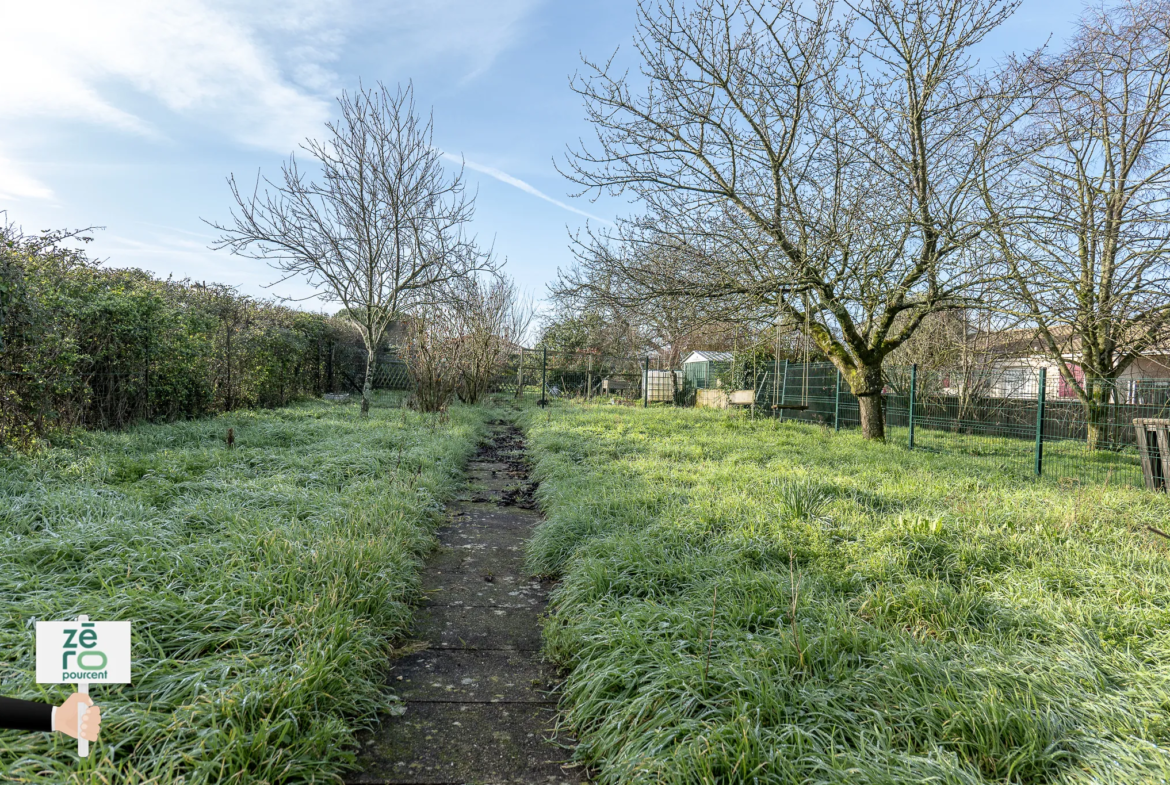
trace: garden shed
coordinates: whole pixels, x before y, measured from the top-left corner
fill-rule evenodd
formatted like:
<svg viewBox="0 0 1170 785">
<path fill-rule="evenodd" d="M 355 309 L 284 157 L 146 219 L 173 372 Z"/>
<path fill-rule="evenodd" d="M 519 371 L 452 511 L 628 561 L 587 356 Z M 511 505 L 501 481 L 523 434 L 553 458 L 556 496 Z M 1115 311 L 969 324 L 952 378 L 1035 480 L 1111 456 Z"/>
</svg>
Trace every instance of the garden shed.
<svg viewBox="0 0 1170 785">
<path fill-rule="evenodd" d="M 716 386 L 716 380 L 719 375 L 730 369 L 733 357 L 732 352 L 720 351 L 693 351 L 683 362 L 684 377 L 688 385 L 696 389 L 708 389 Z"/>
</svg>

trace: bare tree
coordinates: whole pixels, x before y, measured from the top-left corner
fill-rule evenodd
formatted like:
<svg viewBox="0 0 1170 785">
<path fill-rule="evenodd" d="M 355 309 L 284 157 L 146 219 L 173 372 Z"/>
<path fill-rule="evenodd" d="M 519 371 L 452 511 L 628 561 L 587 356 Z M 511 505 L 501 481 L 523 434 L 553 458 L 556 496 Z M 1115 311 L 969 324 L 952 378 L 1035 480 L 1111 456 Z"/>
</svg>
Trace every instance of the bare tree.
<svg viewBox="0 0 1170 785">
<path fill-rule="evenodd" d="M 1009 287 L 1019 313 L 1035 322 L 1043 349 L 1087 410 L 1089 447 L 1099 447 L 1118 378 L 1147 350 L 1166 339 L 1170 326 L 1170 222 L 1166 221 L 1170 168 L 1170 4 L 1168 0 L 1131 0 L 1108 10 L 1089 8 L 1067 50 L 1027 69 L 1040 101 L 1029 128 L 1011 143 L 1033 151 L 1015 179 L 987 187 L 987 205 L 999 212 L 999 250 L 1007 266 Z"/>
<path fill-rule="evenodd" d="M 687 352 L 695 348 L 719 349 L 734 342 L 729 333 L 743 329 L 741 324 L 731 325 L 724 321 L 725 309 L 706 298 L 683 295 L 654 294 L 649 297 L 632 290 L 632 281 L 621 276 L 619 270 L 607 265 L 586 270 L 581 267 L 563 275 L 549 286 L 551 299 L 559 307 L 559 321 L 592 319 L 604 326 L 627 325 L 631 335 L 625 354 L 651 354 L 657 357 L 664 367 L 673 368 L 679 365 Z M 671 258 L 655 259 L 654 266 L 670 268 L 673 264 Z M 595 349 L 601 346 L 590 344 L 588 348 Z"/>
<path fill-rule="evenodd" d="M 955 418 L 961 420 L 974 418 L 976 401 L 990 395 L 1002 380 L 1005 360 L 1014 355 L 1021 343 L 1028 344 L 1033 334 L 1027 329 L 1017 329 L 1019 320 L 990 307 L 972 307 L 933 314 L 927 317 L 914 335 L 889 355 L 885 375 L 890 387 L 904 394 L 910 390 L 911 366 L 918 365 L 917 394 L 922 397 L 945 396 L 956 404 Z"/>
<path fill-rule="evenodd" d="M 695 342 L 705 336 L 718 335 L 718 320 L 708 317 L 703 311 L 701 302 L 697 302 L 692 298 L 663 298 L 650 306 L 628 311 L 626 318 L 640 327 L 651 354 L 655 355 L 663 368 L 678 368 L 688 352 L 697 347 Z"/>
<path fill-rule="evenodd" d="M 533 298 L 522 294 L 514 281 L 506 276 L 492 276 L 487 278 L 469 278 L 457 283 L 457 295 L 453 298 L 454 314 L 461 325 L 460 331 L 465 342 L 460 369 L 459 397 L 464 403 L 474 404 L 487 394 L 509 355 L 520 346 L 531 325 L 535 312 Z"/>
<path fill-rule="evenodd" d="M 417 114 L 412 85 L 391 92 L 382 84 L 339 97 L 340 120 L 327 124 L 327 140 L 307 140 L 302 147 L 320 168 L 319 182 L 299 167 L 294 154 L 283 167 L 279 182 L 259 178 L 250 196 L 241 192 L 233 176 L 229 182 L 236 205 L 230 225 L 211 224 L 223 233 L 213 248 L 230 248 L 235 254 L 266 260 L 289 277 L 302 276 L 318 289 L 322 298 L 342 304 L 349 317 L 359 325 L 367 353 L 361 412 L 368 413 L 378 349 L 391 322 L 413 308 L 431 305 L 455 281 L 492 266 L 491 255 L 482 253 L 464 232 L 474 210 L 474 198 L 465 192 L 462 170 L 449 177 L 432 142 L 432 120 Z"/>
<path fill-rule="evenodd" d="M 867 438 L 884 439 L 882 361 L 911 336 L 928 314 L 964 306 L 966 287 L 980 277 L 975 252 L 987 229 L 978 174 L 995 170 L 996 140 L 1019 111 L 1016 83 L 981 78 L 968 52 L 1016 9 L 1013 0 L 863 0 L 840 10 L 832 0 L 697 0 L 686 10 L 681 0 L 641 1 L 636 46 L 647 86 L 640 95 L 628 76 L 609 63 L 585 63 L 591 73 L 574 81 L 597 132 L 598 149 L 570 152 L 568 175 L 589 192 L 631 192 L 644 210 L 612 231 L 578 239 L 578 267 L 562 275 L 561 286 L 584 291 L 604 281 L 626 307 L 673 296 L 722 303 L 728 321 L 738 314 L 807 324 L 818 349 L 838 367 L 861 403 L 862 428 Z"/>
<path fill-rule="evenodd" d="M 457 306 L 450 300 L 426 304 L 417 309 L 409 321 L 408 339 L 403 351 L 412 389 L 410 405 L 423 412 L 444 412 L 454 398 L 463 379 L 466 355 L 470 341 L 464 330 L 463 320 Z"/>
</svg>

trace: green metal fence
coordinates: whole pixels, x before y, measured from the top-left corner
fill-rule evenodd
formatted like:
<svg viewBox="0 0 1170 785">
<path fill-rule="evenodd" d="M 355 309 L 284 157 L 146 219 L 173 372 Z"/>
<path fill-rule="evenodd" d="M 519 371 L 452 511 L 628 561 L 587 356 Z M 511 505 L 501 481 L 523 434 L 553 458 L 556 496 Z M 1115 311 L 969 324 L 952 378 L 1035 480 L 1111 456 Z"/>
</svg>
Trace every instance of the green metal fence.
<svg viewBox="0 0 1170 785">
<path fill-rule="evenodd" d="M 885 369 L 885 385 L 882 396 L 888 440 L 901 440 L 908 448 L 965 455 L 1022 475 L 1037 475 L 1068 483 L 1143 485 L 1134 419 L 1170 417 L 1170 380 L 1131 379 L 1109 384 L 1098 383 L 1087 390 L 1092 403 L 1081 401 L 1072 385 L 1041 368 L 923 370 L 912 366 L 892 366 Z M 831 363 L 796 364 L 782 362 L 756 376 L 755 411 L 785 419 L 822 424 L 838 429 L 860 427 L 858 402 Z"/>
<path fill-rule="evenodd" d="M 1046 478 L 1069 484 L 1143 485 L 1134 419 L 1170 417 L 1170 380 L 1132 379 L 1091 389 L 1092 406 L 1079 399 L 1073 386 L 1040 367 L 929 369 L 892 365 L 884 369 L 883 407 L 888 441 L 902 442 L 910 449 L 963 455 L 1009 473 Z M 838 430 L 861 427 L 858 401 L 832 363 L 777 362 L 739 371 L 733 379 L 713 375 L 707 386 L 718 394 L 710 396 L 680 369 L 663 368 L 653 359 L 525 350 L 507 372 L 517 378 L 509 388 L 539 402 L 574 397 L 637 405 L 747 405 L 753 415 L 821 425 Z"/>
<path fill-rule="evenodd" d="M 323 360 L 324 389 L 330 393 L 361 394 L 365 380 L 367 355 L 365 349 L 357 345 L 338 345 L 330 348 Z M 410 389 L 411 384 L 406 364 L 393 349 L 382 349 L 378 353 L 371 382 L 372 389 L 401 391 Z"/>
<path fill-rule="evenodd" d="M 528 399 L 539 403 L 567 399 L 600 400 L 630 405 L 686 404 L 688 391 L 693 392 L 693 386 L 688 386 L 681 370 L 664 369 L 653 359 L 645 357 L 623 357 L 593 353 L 561 352 L 542 349 L 523 349 L 512 353 L 500 369 L 493 389 L 497 394 Z"/>
<path fill-rule="evenodd" d="M 910 366 L 888 366 L 884 371 L 883 407 L 887 441 L 901 442 L 910 449 L 964 455 L 1005 472 L 1075 484 L 1144 485 L 1134 419 L 1170 418 L 1170 380 L 1134 379 L 1092 389 L 1093 406 L 1084 403 L 1071 385 L 1040 368 L 979 368 L 921 369 Z M 643 407 L 709 405 L 750 407 L 752 415 L 820 425 L 837 430 L 860 428 L 859 402 L 832 363 L 771 362 L 729 375 L 714 374 L 702 385 L 680 368 L 665 367 L 654 357 L 617 357 L 595 353 L 521 349 L 512 352 L 500 367 L 492 389 L 495 394 L 542 405 L 573 399 Z M 375 387 L 407 390 L 409 383 L 403 363 L 389 355 L 380 361 Z M 335 365 L 347 388 L 360 391 L 363 358 L 353 357 Z"/>
</svg>

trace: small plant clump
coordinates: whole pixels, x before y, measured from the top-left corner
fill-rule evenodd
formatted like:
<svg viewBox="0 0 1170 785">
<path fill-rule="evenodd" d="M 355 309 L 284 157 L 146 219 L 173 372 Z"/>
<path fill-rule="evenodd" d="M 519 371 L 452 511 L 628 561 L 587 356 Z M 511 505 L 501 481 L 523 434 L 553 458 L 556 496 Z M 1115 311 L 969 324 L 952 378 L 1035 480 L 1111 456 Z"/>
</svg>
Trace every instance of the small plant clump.
<svg viewBox="0 0 1170 785">
<path fill-rule="evenodd" d="M 726 414 L 704 410 L 631 410 L 618 415 L 604 407 L 569 407 L 551 421 L 533 412 L 526 421 L 540 503 L 548 517 L 529 546 L 530 569 L 563 577 L 545 633 L 546 653 L 569 671 L 562 706 L 580 742 L 576 755 L 605 783 L 946 783 L 952 785 L 1170 782 L 1170 552 L 1164 539 L 1146 529 L 1170 518 L 1170 501 L 1163 495 L 1113 486 L 1072 490 L 969 459 L 864 442 L 855 432 L 826 438 L 813 426 L 737 420 L 735 429 L 720 428 Z"/>
<path fill-rule="evenodd" d="M 34 621 L 71 619 L 84 612 L 94 619 L 133 622 L 133 685 L 93 687 L 92 695 L 104 711 L 101 740 L 79 766 L 74 743 L 61 735 L 0 731 L 0 782 L 171 783 L 335 782 L 354 761 L 355 731 L 372 724 L 381 710 L 402 711 L 381 685 L 394 642 L 405 634 L 419 590 L 417 572 L 445 500 L 455 491 L 463 463 L 485 433 L 486 410 L 455 407 L 443 427 L 426 427 L 435 417 L 379 406 L 364 420 L 355 405 L 314 402 L 281 409 L 104 433 L 74 432 L 68 445 L 47 448 L 33 456 L 8 456 L 0 470 L 0 608 L 0 676 L 4 695 L 60 703 L 72 687 L 38 686 L 34 680 Z"/>
<path fill-rule="evenodd" d="M 776 488 L 777 505 L 781 514 L 791 520 L 815 521 L 822 519 L 833 498 L 829 491 L 807 479 L 800 481 L 790 481 L 778 484 Z"/>
</svg>

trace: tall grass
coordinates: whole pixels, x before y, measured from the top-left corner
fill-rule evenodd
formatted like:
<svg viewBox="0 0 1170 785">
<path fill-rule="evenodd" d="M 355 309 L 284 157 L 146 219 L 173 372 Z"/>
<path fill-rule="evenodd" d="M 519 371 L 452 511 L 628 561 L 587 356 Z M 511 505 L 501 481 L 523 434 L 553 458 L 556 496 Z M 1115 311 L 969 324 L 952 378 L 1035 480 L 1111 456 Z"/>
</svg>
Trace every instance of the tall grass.
<svg viewBox="0 0 1170 785">
<path fill-rule="evenodd" d="M 0 498 L 0 694 L 59 702 L 71 688 L 34 685 L 34 621 L 88 614 L 94 619 L 133 621 L 133 686 L 94 686 L 92 696 L 104 708 L 102 736 L 87 761 L 77 761 L 74 744 L 61 734 L 0 732 L 0 782 L 169 783 L 333 782 L 353 759 L 354 734 L 392 700 L 380 684 L 393 641 L 407 630 L 421 556 L 429 547 L 442 504 L 456 486 L 462 463 L 483 434 L 483 412 L 454 408 L 448 422 L 393 408 L 377 408 L 363 421 L 355 406 L 310 403 L 288 408 L 110 433 L 79 434 L 71 445 L 3 462 Z M 234 427 L 236 447 L 226 450 L 223 437 Z"/>
<path fill-rule="evenodd" d="M 564 575 L 546 631 L 546 652 L 570 671 L 563 700 L 568 723 L 580 734 L 579 757 L 598 768 L 600 781 L 674 783 L 1152 783 L 1170 780 L 1170 548 L 1143 528 L 1170 519 L 1168 498 L 1132 489 L 1063 488 L 955 457 L 918 453 L 808 426 L 749 421 L 719 412 L 576 406 L 526 421 L 546 521 L 530 545 L 530 565 L 540 572 Z"/>
</svg>

